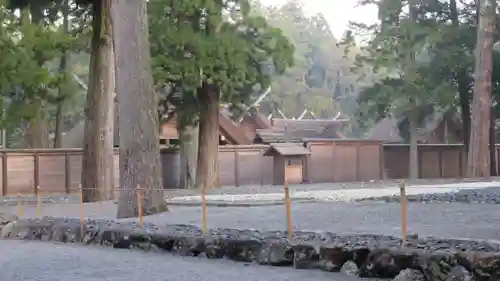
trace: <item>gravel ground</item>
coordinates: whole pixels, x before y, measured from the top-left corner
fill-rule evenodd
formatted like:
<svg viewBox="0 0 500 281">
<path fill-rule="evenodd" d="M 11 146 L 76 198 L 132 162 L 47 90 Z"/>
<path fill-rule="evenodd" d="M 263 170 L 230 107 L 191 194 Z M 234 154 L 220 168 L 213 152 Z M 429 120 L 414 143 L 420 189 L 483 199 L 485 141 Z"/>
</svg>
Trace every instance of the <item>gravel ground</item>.
<svg viewBox="0 0 500 281">
<path fill-rule="evenodd" d="M 381 234 L 398 236 L 400 232 L 400 205 L 396 203 L 367 202 L 355 203 L 329 202 L 331 203 L 298 203 L 292 205 L 292 218 L 294 228 L 299 230 L 328 231 L 339 234 Z M 500 206 L 493 204 L 440 203 L 432 204 L 408 203 L 408 232 L 426 236 L 432 236 L 446 238 L 466 238 L 500 240 L 500 218 L 498 214 Z M 260 207 L 207 207 L 207 223 L 209 228 L 250 228 L 262 230 L 286 230 L 284 206 L 262 206 Z M 171 206 L 171 212 L 145 217 L 145 221 L 149 221 L 159 224 L 188 224 L 201 225 L 201 212 L 199 207 L 193 207 Z M 113 218 L 116 214 L 116 205 L 110 202 L 105 202 L 85 205 L 85 216 L 91 218 Z M 50 204 L 42 206 L 42 215 L 79 217 L 79 204 L 67 204 Z M 37 214 L 34 206 L 28 206 L 23 209 L 23 217 L 33 217 Z M 16 214 L 16 206 L 2 206 L 0 212 Z"/>
<path fill-rule="evenodd" d="M 391 180 L 375 181 L 362 182 L 334 183 L 324 183 L 302 184 L 290 185 L 290 190 L 297 191 L 337 190 L 342 189 L 358 189 L 362 188 L 371 189 L 381 189 L 391 187 L 396 187 L 401 180 Z M 227 195 L 250 194 L 254 194 L 258 193 L 263 194 L 281 192 L 282 190 L 282 186 L 277 186 L 267 185 L 263 186 L 259 185 L 251 185 L 247 186 L 241 186 L 237 187 L 233 186 L 228 186 L 214 189 L 207 191 L 207 195 Z M 441 185 L 446 184 L 454 184 L 480 182 L 489 182 L 500 181 L 500 177 L 493 177 L 489 180 L 477 179 L 427 179 L 407 180 L 406 182 L 411 186 Z M 199 191 L 193 190 L 178 189 L 176 190 L 168 190 L 168 194 L 172 197 L 187 196 L 199 195 Z"/>
<path fill-rule="evenodd" d="M 304 280 L 333 281 L 353 281 L 370 279 L 354 279 L 340 274 L 336 274 L 314 270 L 293 270 L 285 268 L 250 265 L 221 260 L 210 260 L 199 258 L 187 258 L 163 254 L 145 253 L 126 250 L 107 249 L 70 245 L 64 245 L 27 241 L 0 241 L 0 281 L 65 281 L 69 280 L 80 281 L 122 281 L 126 280 L 143 281 L 222 281 L 230 280 L 241 281 L 300 281 Z"/>
<path fill-rule="evenodd" d="M 456 192 L 436 193 L 418 194 L 414 194 L 407 196 L 407 200 L 411 202 L 428 203 L 453 202 L 468 203 L 496 204 L 500 204 L 500 187 L 488 187 L 490 188 L 467 190 L 460 190 Z M 400 196 L 382 196 L 378 197 L 372 197 L 359 199 L 356 201 L 372 201 L 395 202 L 400 202 Z"/>
<path fill-rule="evenodd" d="M 228 261 L 213 261 L 137 252 L 130 252 L 125 255 L 118 250 L 22 241 L 0 241 L 0 280 L 10 281 L 35 280 L 40 281 L 79 280 L 84 281 L 143 280 L 147 281 L 160 280 L 178 281 L 201 280 L 239 280 L 243 281 L 258 280 L 302 280 L 306 279 L 344 281 L 367 280 L 350 278 L 340 275 L 315 271 L 296 271 L 284 268 L 260 267 L 235 263 Z M 408 203 L 408 229 L 410 233 L 417 233 L 422 236 L 432 236 L 446 238 L 467 238 L 500 241 L 500 216 L 497 216 L 500 206 L 493 204 L 465 204 L 456 202 L 477 203 L 500 203 L 500 187 L 492 187 L 479 190 L 465 190 L 440 194 L 429 194 L 411 195 L 410 201 L 433 204 Z M 308 203 L 294 203 L 292 207 L 294 230 L 328 231 L 340 234 L 378 234 L 399 236 L 400 230 L 400 205 L 396 203 L 398 196 L 390 196 L 357 203 L 338 202 Z M 259 206 L 255 207 L 208 207 L 208 228 L 250 228 L 264 230 L 285 230 L 284 206 Z M 145 217 L 145 220 L 159 224 L 188 224 L 201 225 L 201 207 L 171 206 L 171 212 Z M 42 204 L 42 215 L 75 217 L 79 216 L 79 205 L 71 202 L 72 198 L 56 197 L 45 198 L 50 202 L 67 202 L 56 204 Z M 113 218 L 116 213 L 116 205 L 111 202 L 85 204 L 85 216 L 91 218 Z M 262 187 L 258 189 L 216 189 L 210 194 L 238 194 L 250 192 L 275 193 L 277 187 Z M 297 186 L 295 190 L 324 190 L 328 185 L 310 185 L 308 186 Z M 16 213 L 16 206 L 0 203 L 0 213 Z M 23 217 L 34 217 L 36 213 L 35 206 L 23 206 Z M 338 185 L 330 185 L 330 190 L 339 189 L 353 189 L 357 187 L 353 184 L 342 187 Z M 388 187 L 374 183 L 362 187 L 367 188 Z M 175 195 L 188 196 L 188 192 Z"/>
<path fill-rule="evenodd" d="M 372 200 L 379 201 L 383 199 L 372 197 L 391 196 L 400 192 L 396 180 L 389 181 L 376 181 L 349 183 L 334 183 L 290 185 L 290 195 L 293 200 L 301 202 L 328 201 L 350 201 L 368 197 Z M 225 187 L 208 190 L 206 198 L 208 203 L 214 205 L 226 204 L 230 203 L 242 206 L 257 204 L 263 205 L 270 204 L 282 204 L 283 190 L 282 186 L 242 186 L 240 187 Z M 407 194 L 452 193 L 461 189 L 482 189 L 492 187 L 500 187 L 500 178 L 493 178 L 488 181 L 480 181 L 471 179 L 459 180 L 442 179 L 438 180 L 417 180 L 408 182 Z M 167 200 L 173 204 L 190 205 L 199 203 L 201 199 L 199 190 L 165 190 Z M 79 202 L 79 196 L 74 195 L 54 195 L 42 196 L 41 199 L 44 204 L 53 203 Z M 0 200 L 0 205 L 15 205 L 20 199 L 16 196 L 2 196 Z M 32 195 L 24 195 L 23 204 L 36 204 L 36 197 Z"/>
</svg>

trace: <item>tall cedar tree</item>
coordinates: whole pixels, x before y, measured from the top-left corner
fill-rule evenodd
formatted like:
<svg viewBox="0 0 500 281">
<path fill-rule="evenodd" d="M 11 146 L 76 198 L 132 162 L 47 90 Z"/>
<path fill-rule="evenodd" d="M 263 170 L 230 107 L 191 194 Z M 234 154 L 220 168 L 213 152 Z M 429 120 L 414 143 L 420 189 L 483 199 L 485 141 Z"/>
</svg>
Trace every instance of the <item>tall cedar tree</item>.
<svg viewBox="0 0 500 281">
<path fill-rule="evenodd" d="M 218 167 L 219 119 L 220 103 L 231 103 L 233 110 L 247 104 L 272 83 L 272 74 L 279 75 L 292 65 L 294 48 L 280 30 L 269 26 L 264 18 L 251 16 L 249 2 L 245 0 L 199 1 L 151 0 L 149 9 L 151 50 L 153 61 L 153 73 L 158 84 L 173 85 L 181 91 L 184 106 L 180 108 L 198 116 L 190 120 L 199 120 L 199 145 L 198 164 L 196 174 L 196 187 L 201 188 L 211 188 L 217 186 Z"/>
</svg>

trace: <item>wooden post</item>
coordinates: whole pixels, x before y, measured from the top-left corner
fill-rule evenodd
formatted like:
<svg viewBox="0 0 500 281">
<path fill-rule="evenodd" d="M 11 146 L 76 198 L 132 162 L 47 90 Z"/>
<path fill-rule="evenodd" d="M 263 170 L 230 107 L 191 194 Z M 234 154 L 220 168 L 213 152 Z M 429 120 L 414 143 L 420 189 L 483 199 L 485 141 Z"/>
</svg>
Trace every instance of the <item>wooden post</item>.
<svg viewBox="0 0 500 281">
<path fill-rule="evenodd" d="M 237 149 L 234 152 L 234 177 L 235 185 L 236 187 L 240 186 L 240 184 L 239 177 L 240 179 L 239 172 L 239 153 Z"/>
<path fill-rule="evenodd" d="M 36 202 L 37 200 L 36 207 L 36 211 L 37 217 L 41 218 L 41 204 L 40 187 L 38 186 L 36 186 Z"/>
<path fill-rule="evenodd" d="M 39 171 L 40 167 L 40 160 L 39 153 L 35 151 L 34 156 L 34 176 L 35 194 L 39 188 L 40 184 L 40 175 Z"/>
<path fill-rule="evenodd" d="M 20 193 L 17 194 L 18 199 L 17 206 L 17 214 L 18 218 L 21 218 L 22 216 L 22 197 Z"/>
<path fill-rule="evenodd" d="M 291 210 L 291 206 L 288 182 L 288 165 L 287 161 L 285 161 L 284 174 L 284 180 L 285 210 L 286 214 L 287 232 L 287 236 L 289 241 L 291 240 L 292 236 L 292 223 Z"/>
<path fill-rule="evenodd" d="M 69 155 L 67 151 L 66 151 L 64 155 L 65 171 L 65 176 L 64 180 L 65 184 L 65 190 L 66 194 L 70 194 L 71 192 L 71 160 Z"/>
<path fill-rule="evenodd" d="M 8 184 L 8 180 L 7 157 L 7 153 L 4 151 L 2 154 L 2 160 L 1 158 L 2 168 L 2 196 L 7 196 L 8 192 L 8 187 L 7 189 Z"/>
<path fill-rule="evenodd" d="M 204 187 L 202 187 L 201 199 L 202 205 L 202 232 L 205 233 L 206 233 L 207 229 L 207 220 L 206 201 L 206 188 Z"/>
<path fill-rule="evenodd" d="M 138 210 L 139 224 L 140 227 L 143 227 L 143 217 L 142 202 L 142 198 L 141 189 L 139 185 L 137 185 L 137 206 Z"/>
<path fill-rule="evenodd" d="M 406 187 L 406 183 L 407 182 L 403 181 L 400 183 L 401 209 L 401 228 L 402 245 L 403 247 L 406 243 L 407 237 L 407 208 Z"/>
<path fill-rule="evenodd" d="M 79 184 L 79 205 L 80 227 L 82 241 L 84 238 L 84 208 L 83 193 L 83 189 L 81 184 Z"/>
</svg>

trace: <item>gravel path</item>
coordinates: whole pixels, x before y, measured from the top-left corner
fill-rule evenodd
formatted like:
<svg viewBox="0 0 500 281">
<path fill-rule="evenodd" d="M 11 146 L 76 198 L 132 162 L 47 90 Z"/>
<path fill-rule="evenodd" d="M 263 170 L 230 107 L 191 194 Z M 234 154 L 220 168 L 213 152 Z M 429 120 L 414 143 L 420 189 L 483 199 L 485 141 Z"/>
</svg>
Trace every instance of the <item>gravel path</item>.
<svg viewBox="0 0 500 281">
<path fill-rule="evenodd" d="M 329 231 L 340 234 L 353 234 L 364 233 L 369 234 L 400 235 L 400 205 L 396 203 L 367 202 L 355 203 L 329 202 L 331 203 L 297 203 L 292 205 L 294 229 L 320 231 Z M 408 203 L 408 232 L 421 235 L 448 238 L 467 238 L 500 240 L 500 206 L 495 204 L 438 203 L 434 204 Z M 208 227 L 235 228 L 251 228 L 263 230 L 286 230 L 284 206 L 262 206 L 260 207 L 208 207 L 207 218 Z M 159 224 L 190 224 L 201 225 L 201 212 L 199 207 L 191 207 L 171 206 L 171 212 L 145 217 L 145 221 L 149 221 Z M 116 214 L 116 205 L 110 202 L 85 205 L 85 216 L 92 218 L 114 218 Z M 79 217 L 79 204 L 67 204 L 50 204 L 42 206 L 42 215 Z M 23 209 L 23 217 L 33 217 L 37 214 L 34 207 L 30 206 Z M 0 212 L 16 213 L 16 206 L 2 206 Z"/>
<path fill-rule="evenodd" d="M 105 249 L 70 245 L 62 245 L 29 241 L 0 241 L 0 281 L 65 281 L 69 280 L 78 281 L 122 281 L 126 280 L 141 281 L 223 281 L 231 280 L 240 281 L 300 281 L 304 280 L 331 281 L 353 281 L 370 279 L 355 279 L 340 274 L 336 274 L 314 270 L 293 270 L 289 268 L 269 267 L 250 265 L 221 260 L 209 260 L 201 258 L 193 258 L 175 257 L 169 254 L 160 254 L 136 252 L 128 250 Z"/>
</svg>

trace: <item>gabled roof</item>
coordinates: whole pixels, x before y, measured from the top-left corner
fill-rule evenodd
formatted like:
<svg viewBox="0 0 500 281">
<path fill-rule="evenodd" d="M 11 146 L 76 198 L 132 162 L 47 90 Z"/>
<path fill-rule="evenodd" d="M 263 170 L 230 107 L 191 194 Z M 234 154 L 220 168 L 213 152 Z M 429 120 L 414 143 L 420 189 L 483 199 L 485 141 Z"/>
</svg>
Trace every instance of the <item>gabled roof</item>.
<svg viewBox="0 0 500 281">
<path fill-rule="evenodd" d="M 264 153 L 264 156 L 273 156 L 277 154 L 277 155 L 286 156 L 303 156 L 310 155 L 311 151 L 307 149 L 303 146 L 298 144 L 292 143 L 272 143 L 268 150 Z"/>
<path fill-rule="evenodd" d="M 287 143 L 285 142 L 294 143 L 301 143 L 303 142 L 301 137 L 298 137 L 289 135 L 285 135 L 285 131 L 282 129 L 277 128 L 273 128 L 271 129 L 256 129 L 257 133 L 255 139 L 254 138 L 254 143 L 262 143 L 266 144 L 275 143 Z"/>
<path fill-rule="evenodd" d="M 292 129 L 316 129 L 328 127 L 334 127 L 340 129 L 349 122 L 349 119 L 337 119 L 333 120 L 323 119 L 284 119 L 273 118 L 271 121 L 271 125 L 274 127 Z"/>
<path fill-rule="evenodd" d="M 403 139 L 400 135 L 398 125 L 398 119 L 391 117 L 386 117 L 377 123 L 368 131 L 367 136 L 370 139 L 393 143 L 399 142 L 403 142 Z M 446 117 L 446 114 L 442 112 L 434 112 L 426 118 L 423 128 L 419 128 L 419 140 L 424 140 L 427 134 L 431 133 L 436 130 L 441 123 Z M 458 113 L 451 116 L 451 119 L 446 119 L 455 123 L 460 123 L 460 117 Z"/>
<path fill-rule="evenodd" d="M 220 109 L 219 118 L 219 131 L 233 144 L 241 145 L 248 144 L 252 144 L 252 140 L 246 136 L 242 129 L 233 121 L 231 117 L 231 113 L 226 109 Z"/>
<path fill-rule="evenodd" d="M 288 119 L 272 119 L 273 128 L 257 130 L 257 135 L 253 142 L 262 143 L 271 143 L 294 142 L 303 142 L 304 139 L 312 140 L 317 139 L 340 139 L 344 137 L 341 131 L 344 125 L 348 121 L 347 119 L 335 120 L 307 119 L 298 120 Z"/>
</svg>

